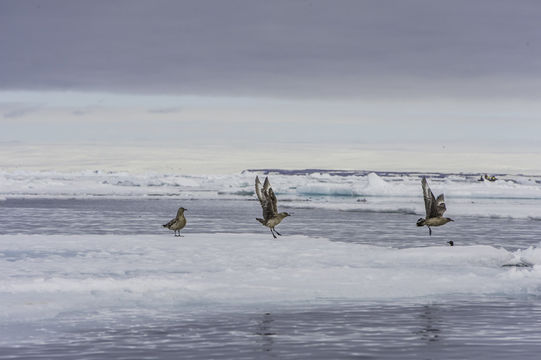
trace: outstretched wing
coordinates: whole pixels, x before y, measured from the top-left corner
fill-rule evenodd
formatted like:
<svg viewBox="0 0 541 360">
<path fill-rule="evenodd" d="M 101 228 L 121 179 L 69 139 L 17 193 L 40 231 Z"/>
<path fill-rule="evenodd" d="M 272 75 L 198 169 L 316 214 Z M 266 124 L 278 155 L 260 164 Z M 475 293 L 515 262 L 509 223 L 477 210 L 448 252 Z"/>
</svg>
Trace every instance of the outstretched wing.
<svg viewBox="0 0 541 360">
<path fill-rule="evenodd" d="M 272 209 L 273 215 L 274 216 L 276 216 L 278 214 L 277 207 L 277 199 L 272 188 L 269 188 L 269 192 L 268 190 L 270 203 Z"/>
<path fill-rule="evenodd" d="M 423 177 L 422 182 L 423 193 L 424 199 L 425 204 L 426 218 L 441 217 L 446 210 L 446 206 L 444 200 L 444 195 L 440 194 L 436 200 L 431 190 L 428 185 L 425 177 Z"/>
<path fill-rule="evenodd" d="M 258 177 L 259 176 L 256 176 L 255 185 L 255 191 L 258 198 L 262 206 L 264 206 L 265 198 L 262 192 L 262 188 L 261 183 Z"/>
<path fill-rule="evenodd" d="M 263 210 L 263 217 L 265 221 L 277 215 L 277 202 L 276 197 L 271 187 L 271 186 L 267 176 L 262 187 L 258 177 L 256 177 L 256 194 L 259 200 Z"/>
<path fill-rule="evenodd" d="M 436 200 L 435 207 L 435 211 L 438 217 L 439 216 L 443 216 L 443 215 L 446 210 L 446 206 L 444 202 L 444 195 L 442 194 L 440 194 Z"/>
<path fill-rule="evenodd" d="M 271 189 L 270 181 L 269 183 L 268 177 L 266 177 L 263 186 L 263 195 L 266 197 L 270 196 L 269 195 L 269 189 Z"/>
<path fill-rule="evenodd" d="M 428 185 L 425 177 L 423 177 L 422 180 L 422 187 L 425 206 L 426 217 L 427 219 L 433 217 L 434 217 L 433 212 L 433 207 L 436 203 L 436 200 L 431 190 Z"/>
</svg>

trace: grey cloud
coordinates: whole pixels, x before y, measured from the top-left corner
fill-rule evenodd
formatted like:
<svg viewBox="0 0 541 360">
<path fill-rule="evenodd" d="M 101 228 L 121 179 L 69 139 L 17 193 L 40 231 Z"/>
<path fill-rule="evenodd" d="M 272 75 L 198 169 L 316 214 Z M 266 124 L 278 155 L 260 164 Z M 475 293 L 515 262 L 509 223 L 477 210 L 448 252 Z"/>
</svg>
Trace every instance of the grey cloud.
<svg viewBox="0 0 541 360">
<path fill-rule="evenodd" d="M 166 108 L 157 108 L 149 109 L 148 112 L 154 114 L 166 114 L 177 113 L 183 110 L 179 107 L 168 107 Z"/>
<path fill-rule="evenodd" d="M 74 110 L 71 113 L 74 115 L 80 116 L 84 116 L 92 113 L 94 109 L 92 108 L 78 108 Z"/>
<path fill-rule="evenodd" d="M 42 108 L 41 106 L 35 105 L 30 105 L 26 106 L 20 105 L 22 106 L 8 106 L 8 109 L 2 114 L 4 119 L 10 119 L 21 118 L 25 116 L 26 114 L 35 112 Z"/>
<path fill-rule="evenodd" d="M 532 96 L 539 96 L 541 91 L 541 42 L 540 33 L 541 3 L 537 1 L 456 0 L 452 1 L 422 0 L 393 1 L 389 0 L 287 1 L 240 0 L 222 1 L 23 1 L 5 0 L 0 3 L 0 89 L 57 89 L 213 95 L 312 96 Z"/>
</svg>

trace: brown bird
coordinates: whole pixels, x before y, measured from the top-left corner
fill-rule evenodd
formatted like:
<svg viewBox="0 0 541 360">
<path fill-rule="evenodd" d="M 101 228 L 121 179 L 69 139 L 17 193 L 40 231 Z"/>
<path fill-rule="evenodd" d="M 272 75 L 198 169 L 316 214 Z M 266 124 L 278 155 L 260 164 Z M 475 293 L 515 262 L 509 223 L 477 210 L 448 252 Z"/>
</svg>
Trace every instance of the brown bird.
<svg viewBox="0 0 541 360">
<path fill-rule="evenodd" d="M 183 212 L 187 210 L 186 209 L 182 207 L 180 207 L 177 212 L 177 213 L 176 217 L 165 224 L 162 226 L 174 231 L 174 236 L 182 236 L 179 231 L 184 228 L 187 222 Z M 178 231 L 178 235 L 177 234 Z"/>
<path fill-rule="evenodd" d="M 422 185 L 425 207 L 426 214 L 426 218 L 421 218 L 417 220 L 417 226 L 424 226 L 426 225 L 429 229 L 429 235 L 431 235 L 431 226 L 440 226 L 454 220 L 443 216 L 444 212 L 446 211 L 446 207 L 444 201 L 444 195 L 440 194 L 436 200 L 431 190 L 428 185 L 425 176 L 422 179 Z"/>
<path fill-rule="evenodd" d="M 271 187 L 268 177 L 266 177 L 262 188 L 259 178 L 256 175 L 255 186 L 255 191 L 260 203 L 263 210 L 263 219 L 259 218 L 256 218 L 260 223 L 269 228 L 274 238 L 276 238 L 275 233 L 281 236 L 281 234 L 275 230 L 275 226 L 276 226 L 286 217 L 291 215 L 286 212 L 277 213 L 277 199 Z"/>
</svg>

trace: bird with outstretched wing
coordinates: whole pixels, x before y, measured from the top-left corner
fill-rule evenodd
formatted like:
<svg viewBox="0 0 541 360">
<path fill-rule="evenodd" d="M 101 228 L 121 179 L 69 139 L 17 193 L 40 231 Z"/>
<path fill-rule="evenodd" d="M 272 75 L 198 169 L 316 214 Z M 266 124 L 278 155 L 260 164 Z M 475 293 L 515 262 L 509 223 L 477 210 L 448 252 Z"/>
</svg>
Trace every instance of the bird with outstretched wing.
<svg viewBox="0 0 541 360">
<path fill-rule="evenodd" d="M 276 231 L 274 227 L 278 225 L 285 217 L 290 216 L 287 212 L 278 213 L 277 206 L 277 199 L 273 190 L 267 176 L 262 186 L 258 176 L 256 176 L 255 185 L 255 192 L 263 211 L 263 218 L 256 218 L 260 223 L 269 228 L 274 238 L 276 238 L 275 234 L 282 235 Z"/>
<path fill-rule="evenodd" d="M 446 207 L 443 194 L 440 194 L 436 199 L 429 186 L 425 177 L 422 177 L 422 186 L 425 208 L 426 218 L 420 218 L 417 222 L 417 226 L 424 226 L 426 225 L 429 229 L 429 235 L 431 235 L 431 226 L 440 226 L 454 220 L 442 216 L 446 212 Z"/>
</svg>

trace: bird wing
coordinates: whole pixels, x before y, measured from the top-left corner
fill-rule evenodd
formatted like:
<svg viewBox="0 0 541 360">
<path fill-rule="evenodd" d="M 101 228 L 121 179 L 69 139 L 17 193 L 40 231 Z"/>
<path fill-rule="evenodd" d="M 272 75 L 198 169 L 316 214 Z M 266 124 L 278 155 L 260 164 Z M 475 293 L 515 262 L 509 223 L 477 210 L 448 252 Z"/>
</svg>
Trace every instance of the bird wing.
<svg viewBox="0 0 541 360">
<path fill-rule="evenodd" d="M 263 194 L 262 195 L 261 183 L 258 177 L 259 176 L 256 176 L 255 185 L 255 191 L 258 198 L 262 206 L 264 206 L 265 198 Z"/>
<path fill-rule="evenodd" d="M 276 214 L 273 207 L 272 202 L 273 201 L 267 201 L 263 207 L 263 217 L 265 221 L 267 221 L 272 218 L 275 217 Z"/>
<path fill-rule="evenodd" d="M 278 214 L 277 207 L 277 199 L 272 188 L 269 188 L 269 198 L 273 213 L 273 216 L 275 216 Z"/>
<path fill-rule="evenodd" d="M 276 197 L 271 187 L 268 177 L 266 177 L 262 187 L 258 177 L 256 177 L 256 193 L 257 195 L 263 210 L 263 217 L 265 221 L 277 215 L 276 206 L 276 201 L 277 203 Z"/>
<path fill-rule="evenodd" d="M 433 217 L 432 215 L 433 211 L 432 212 L 434 204 L 435 206 L 436 201 L 432 192 L 428 185 L 425 177 L 423 177 L 422 180 L 422 187 L 425 206 L 426 217 L 427 219 Z"/>
<path fill-rule="evenodd" d="M 437 214 L 437 216 L 443 216 L 443 215 L 446 210 L 446 206 L 444 200 L 444 195 L 442 194 L 440 194 L 436 200 L 435 205 L 435 211 Z"/>
<path fill-rule="evenodd" d="M 269 182 L 268 177 L 266 177 L 263 186 L 263 195 L 264 193 L 265 197 L 268 197 L 269 194 L 268 193 L 271 188 L 270 181 Z"/>
<path fill-rule="evenodd" d="M 171 220 L 167 223 L 163 225 L 164 227 L 168 228 L 173 225 L 173 224 L 176 220 L 176 218 L 175 218 Z"/>
</svg>

